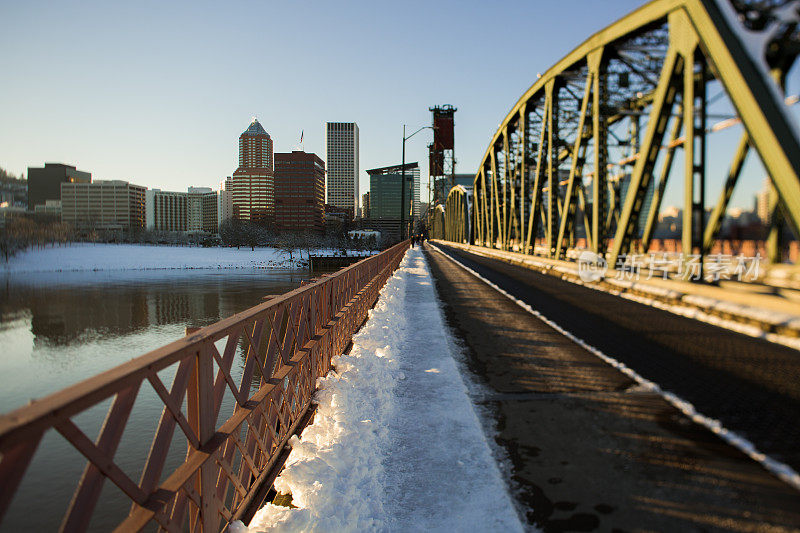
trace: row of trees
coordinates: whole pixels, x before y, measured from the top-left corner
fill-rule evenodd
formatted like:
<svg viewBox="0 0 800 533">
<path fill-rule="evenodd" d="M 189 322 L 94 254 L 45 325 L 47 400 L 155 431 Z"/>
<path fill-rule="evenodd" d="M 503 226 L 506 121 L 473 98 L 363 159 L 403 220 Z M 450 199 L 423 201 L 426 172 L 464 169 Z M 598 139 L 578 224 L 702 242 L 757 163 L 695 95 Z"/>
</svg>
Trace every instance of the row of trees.
<svg viewBox="0 0 800 533">
<path fill-rule="evenodd" d="M 345 233 L 333 233 L 322 235 L 312 232 L 277 232 L 268 226 L 232 219 L 224 222 L 219 229 L 219 239 L 208 235 L 138 229 L 132 230 L 101 230 L 75 231 L 68 224 L 23 216 L 8 219 L 5 227 L 0 229 L 0 254 L 6 262 L 16 253 L 30 247 L 42 247 L 70 242 L 96 242 L 214 246 L 221 245 L 254 248 L 260 246 L 276 248 L 293 260 L 296 256 L 308 258 L 314 251 L 323 250 L 343 253 L 347 250 L 378 250 L 378 244 L 374 238 L 363 239 L 350 237 Z"/>
<path fill-rule="evenodd" d="M 72 231 L 69 225 L 59 222 L 39 222 L 26 217 L 16 217 L 9 220 L 6 225 L 0 232 L 0 253 L 6 262 L 12 256 L 22 250 L 32 247 L 42 248 L 48 245 L 64 244 L 72 238 Z"/>
<path fill-rule="evenodd" d="M 378 250 L 378 243 L 374 237 L 367 239 L 351 238 L 345 233 L 330 233 L 323 235 L 311 231 L 303 232 L 277 232 L 268 226 L 251 223 L 234 219 L 229 219 L 220 226 L 219 233 L 222 243 L 227 246 L 248 247 L 254 250 L 256 246 L 263 246 L 275 248 L 287 255 L 292 261 L 296 253 L 302 258 L 305 251 L 306 259 L 313 252 L 319 250 L 339 251 L 343 253 L 347 250 Z"/>
</svg>

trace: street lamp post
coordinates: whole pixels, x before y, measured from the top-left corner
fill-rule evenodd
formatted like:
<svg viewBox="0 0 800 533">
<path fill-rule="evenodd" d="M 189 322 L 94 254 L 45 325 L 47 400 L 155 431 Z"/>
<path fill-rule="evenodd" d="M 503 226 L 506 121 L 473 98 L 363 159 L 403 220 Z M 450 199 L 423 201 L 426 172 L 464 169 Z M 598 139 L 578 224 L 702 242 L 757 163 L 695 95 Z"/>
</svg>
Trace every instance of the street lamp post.
<svg viewBox="0 0 800 533">
<path fill-rule="evenodd" d="M 401 196 L 400 209 L 401 213 L 400 226 L 400 233 L 401 241 L 405 240 L 406 236 L 405 211 L 404 205 L 405 203 L 405 145 L 406 141 L 424 129 L 434 129 L 434 126 L 423 126 L 411 134 L 406 137 L 406 126 L 404 123 L 403 128 L 402 157 L 401 166 Z M 409 204 L 413 206 L 413 203 Z"/>
</svg>

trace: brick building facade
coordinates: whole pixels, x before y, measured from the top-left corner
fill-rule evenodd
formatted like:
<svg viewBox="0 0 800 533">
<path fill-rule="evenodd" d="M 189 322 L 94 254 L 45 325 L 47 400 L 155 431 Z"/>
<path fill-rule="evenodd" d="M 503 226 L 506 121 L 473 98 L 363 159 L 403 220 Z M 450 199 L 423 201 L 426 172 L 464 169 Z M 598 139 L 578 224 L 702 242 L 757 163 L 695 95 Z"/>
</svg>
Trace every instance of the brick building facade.
<svg viewBox="0 0 800 533">
<path fill-rule="evenodd" d="M 275 153 L 274 160 L 275 211 L 276 229 L 280 231 L 313 232 L 322 233 L 324 229 L 325 165 L 323 161 L 315 154 L 302 151 L 294 151 L 290 153 Z"/>
</svg>

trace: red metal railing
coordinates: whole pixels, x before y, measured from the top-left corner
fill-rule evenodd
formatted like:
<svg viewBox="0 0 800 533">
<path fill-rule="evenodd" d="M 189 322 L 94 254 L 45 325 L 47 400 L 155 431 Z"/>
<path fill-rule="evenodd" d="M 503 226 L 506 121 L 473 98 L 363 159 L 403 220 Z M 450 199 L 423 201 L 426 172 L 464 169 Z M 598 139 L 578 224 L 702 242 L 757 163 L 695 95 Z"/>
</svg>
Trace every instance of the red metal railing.
<svg viewBox="0 0 800 533">
<path fill-rule="evenodd" d="M 130 513 L 118 524 L 118 531 L 140 530 L 151 524 L 166 531 L 217 531 L 241 516 L 253 502 L 265 480 L 271 481 L 279 456 L 308 409 L 317 379 L 329 372 L 331 357 L 343 352 L 377 298 L 381 288 L 399 264 L 409 245 L 404 243 L 186 336 L 182 339 L 0 417 L 0 525 L 45 433 L 53 428 L 88 460 L 63 520 L 61 530 L 86 531 L 107 478 L 131 500 Z M 148 382 L 164 405 L 139 482 L 125 473 L 114 457 L 142 384 Z M 111 405 L 97 439 L 93 442 L 71 419 L 112 397 Z M 186 443 L 186 460 L 170 472 L 163 472 L 175 436 Z M 226 394 L 234 399 L 233 415 L 221 424 L 217 422 Z M 238 348 L 244 355 L 242 375 L 237 386 L 231 371 Z M 157 374 L 167 368 L 174 369 L 174 378 L 168 387 Z M 252 395 L 254 381 L 260 385 Z"/>
</svg>

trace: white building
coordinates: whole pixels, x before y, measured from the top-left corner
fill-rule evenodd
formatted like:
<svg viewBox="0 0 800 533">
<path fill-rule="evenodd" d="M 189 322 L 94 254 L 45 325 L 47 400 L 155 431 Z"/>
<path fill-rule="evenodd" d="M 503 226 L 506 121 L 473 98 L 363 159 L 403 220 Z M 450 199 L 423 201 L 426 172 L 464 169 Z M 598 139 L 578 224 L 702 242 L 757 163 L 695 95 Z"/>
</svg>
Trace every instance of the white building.
<svg viewBox="0 0 800 533">
<path fill-rule="evenodd" d="M 187 194 L 187 231 L 192 232 L 201 232 L 216 233 L 218 230 L 218 204 L 217 193 L 210 188 L 204 187 L 189 187 Z"/>
<path fill-rule="evenodd" d="M 187 193 L 170 191 L 163 191 L 159 189 L 147 189 L 145 197 L 145 227 L 149 230 L 170 231 L 183 232 L 187 231 Z"/>
<path fill-rule="evenodd" d="M 218 232 L 218 204 L 217 193 L 210 188 L 200 187 L 189 187 L 187 192 L 164 191 L 157 189 L 147 190 L 145 196 L 145 227 L 150 230 L 184 232 L 195 233 L 199 232 L 214 233 Z"/>
<path fill-rule="evenodd" d="M 218 226 L 220 226 L 227 220 L 233 218 L 234 214 L 233 201 L 233 194 L 231 189 L 232 183 L 232 178 L 228 177 L 225 181 L 220 182 L 220 188 L 218 196 L 218 206 L 217 210 L 218 216 Z"/>
<path fill-rule="evenodd" d="M 326 148 L 327 184 L 326 203 L 338 208 L 350 209 L 353 217 L 358 213 L 359 202 L 359 130 L 356 123 L 326 122 Z"/>
</svg>

